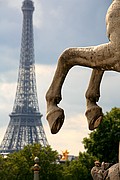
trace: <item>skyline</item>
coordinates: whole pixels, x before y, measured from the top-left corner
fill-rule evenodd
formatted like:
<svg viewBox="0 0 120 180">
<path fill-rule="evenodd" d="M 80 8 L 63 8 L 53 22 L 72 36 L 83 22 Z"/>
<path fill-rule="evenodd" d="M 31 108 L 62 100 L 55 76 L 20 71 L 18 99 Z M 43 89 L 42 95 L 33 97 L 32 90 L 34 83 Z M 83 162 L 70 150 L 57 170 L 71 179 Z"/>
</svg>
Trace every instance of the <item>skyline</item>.
<svg viewBox="0 0 120 180">
<path fill-rule="evenodd" d="M 46 109 L 45 94 L 52 80 L 56 67 L 58 57 L 65 48 L 70 47 L 98 45 L 108 42 L 106 34 L 105 17 L 106 12 L 112 0 L 107 1 L 83 0 L 74 0 L 76 1 L 69 0 L 57 2 L 54 0 L 50 2 L 47 0 L 46 2 L 37 0 L 34 0 L 35 11 L 33 15 L 34 33 L 35 65 L 36 64 L 37 91 L 40 111 L 43 115 L 42 121 L 48 140 L 48 141 L 52 148 L 57 150 L 60 152 L 66 149 L 72 154 L 78 155 L 78 151 L 85 151 L 81 142 L 84 137 L 88 136 L 89 131 L 87 125 L 87 121 L 84 115 L 86 109 L 85 94 L 90 77 L 91 71 L 90 69 L 82 67 L 74 67 L 69 73 L 66 79 L 62 92 L 63 99 L 60 105 L 65 111 L 66 118 L 63 126 L 58 134 L 54 135 L 51 134 L 45 117 L 46 115 Z M 0 51 L 1 55 L 0 78 L 0 113 L 1 117 L 0 124 L 0 141 L 1 141 L 7 127 L 10 119 L 8 115 L 12 112 L 15 96 L 18 74 L 20 52 L 22 31 L 22 13 L 21 11 L 22 1 L 15 1 L 14 3 L 9 0 L 1 0 L 0 3 Z M 103 108 L 103 112 L 110 111 L 112 107 L 120 107 L 119 98 L 119 94 L 120 86 L 117 81 L 120 81 L 120 75 L 115 72 L 107 72 L 104 76 L 101 85 L 101 96 L 98 104 Z"/>
</svg>

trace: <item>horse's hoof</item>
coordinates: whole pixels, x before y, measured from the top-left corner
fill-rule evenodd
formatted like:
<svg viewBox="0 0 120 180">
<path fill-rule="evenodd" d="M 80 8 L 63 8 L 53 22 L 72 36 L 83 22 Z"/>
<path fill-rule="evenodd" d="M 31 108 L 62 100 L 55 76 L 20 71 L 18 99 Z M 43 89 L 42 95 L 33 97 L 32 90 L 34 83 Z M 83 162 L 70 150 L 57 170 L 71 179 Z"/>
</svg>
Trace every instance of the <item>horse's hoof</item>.
<svg viewBox="0 0 120 180">
<path fill-rule="evenodd" d="M 60 107 L 55 107 L 55 108 L 48 112 L 46 117 L 49 123 L 50 129 L 52 134 L 56 134 L 61 128 L 63 124 L 64 120 L 64 113 L 63 109 L 59 108 Z"/>
<path fill-rule="evenodd" d="M 103 118 L 102 108 L 98 107 L 100 106 L 94 105 L 96 106 L 93 106 L 87 110 L 85 114 L 87 118 L 88 122 L 89 130 L 93 130 L 97 128 L 101 122 Z"/>
</svg>

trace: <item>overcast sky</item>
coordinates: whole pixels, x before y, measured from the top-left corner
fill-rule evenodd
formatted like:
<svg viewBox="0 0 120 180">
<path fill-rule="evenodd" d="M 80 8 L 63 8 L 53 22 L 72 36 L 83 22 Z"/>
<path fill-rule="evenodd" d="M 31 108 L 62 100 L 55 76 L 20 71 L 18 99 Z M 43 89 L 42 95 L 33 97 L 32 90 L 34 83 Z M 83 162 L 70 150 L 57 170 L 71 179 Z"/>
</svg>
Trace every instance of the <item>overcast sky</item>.
<svg viewBox="0 0 120 180">
<path fill-rule="evenodd" d="M 63 126 L 57 135 L 52 135 L 45 117 L 46 115 L 46 109 L 45 94 L 52 80 L 56 67 L 58 57 L 66 47 L 78 47 L 98 45 L 108 42 L 106 34 L 105 16 L 108 8 L 112 1 L 113 0 L 63 0 L 59 1 L 55 0 L 34 0 L 35 11 L 33 15 L 34 27 L 34 43 L 36 67 L 37 89 L 40 111 L 43 115 L 42 121 L 46 134 L 48 140 L 51 147 L 61 153 L 61 151 L 67 149 L 72 154 L 78 155 L 79 151 L 84 151 L 83 143 L 81 143 L 84 137 L 88 136 L 89 132 L 86 118 L 84 115 L 86 108 L 85 96 L 84 95 L 87 88 L 91 72 L 90 69 L 82 67 L 74 67 L 69 73 L 64 84 L 62 92 L 63 99 L 60 105 L 65 111 L 66 118 Z M 8 115 L 12 112 L 15 96 L 18 74 L 22 29 L 22 22 L 23 18 L 21 8 L 22 4 L 22 0 L 0 0 L 0 64 L 1 62 L 0 69 L 0 141 L 2 140 L 10 119 Z M 120 107 L 120 83 L 120 75 L 116 72 L 106 72 L 101 83 L 101 96 L 99 104 L 103 109 L 103 112 L 109 111 L 114 107 Z"/>
</svg>

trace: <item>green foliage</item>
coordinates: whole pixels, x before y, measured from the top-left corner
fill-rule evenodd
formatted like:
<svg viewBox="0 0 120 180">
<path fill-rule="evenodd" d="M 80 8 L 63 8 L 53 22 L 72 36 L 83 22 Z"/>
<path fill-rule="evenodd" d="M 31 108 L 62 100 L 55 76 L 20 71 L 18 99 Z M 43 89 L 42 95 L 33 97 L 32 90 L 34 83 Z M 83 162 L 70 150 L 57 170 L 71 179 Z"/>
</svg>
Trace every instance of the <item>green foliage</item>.
<svg viewBox="0 0 120 180">
<path fill-rule="evenodd" d="M 0 180 L 33 180 L 33 173 L 34 175 L 33 169 L 34 163 L 35 165 L 34 159 L 36 156 L 39 158 L 40 172 L 39 171 L 40 180 L 92 180 L 91 174 L 91 170 L 94 165 L 94 161 L 98 159 L 101 161 L 110 162 L 116 163 L 118 159 L 118 146 L 120 139 L 120 108 L 113 108 L 109 113 L 107 112 L 104 116 L 103 121 L 99 127 L 95 130 L 89 134 L 89 138 L 83 138 L 83 142 L 86 152 L 80 152 L 77 159 L 70 162 L 67 160 L 65 164 L 57 164 L 56 161 L 58 158 L 58 152 L 52 150 L 50 146 L 46 147 L 42 147 L 42 146 L 38 144 L 30 145 L 26 146 L 22 151 L 16 152 L 12 154 L 9 154 L 7 158 L 0 157 Z"/>
<path fill-rule="evenodd" d="M 92 180 L 91 174 L 90 171 L 91 173 L 91 168 L 92 168 L 94 164 L 94 160 L 96 159 L 95 157 L 91 156 L 87 153 L 86 152 L 82 153 L 80 151 L 78 159 L 74 160 L 71 162 L 67 161 L 66 164 L 63 166 L 62 177 L 64 177 L 60 179 L 67 180 L 80 180 L 78 179 L 85 180 Z"/>
<path fill-rule="evenodd" d="M 22 150 L 18 152 L 11 154 L 9 154 L 7 158 L 4 158 L 0 156 L 0 180 L 33 180 L 33 171 L 34 159 L 36 156 L 39 157 L 40 173 L 39 172 L 40 178 L 40 180 L 79 180 L 77 179 L 86 180 L 91 180 L 90 170 L 92 166 L 94 161 L 93 157 L 86 153 L 80 153 L 78 158 L 76 159 L 78 160 L 73 160 L 72 162 L 66 161 L 66 163 L 64 164 L 57 164 L 55 163 L 57 158 L 58 158 L 58 153 L 50 148 L 50 146 L 44 148 L 37 144 L 36 144 L 32 146 L 31 145 L 27 146 Z"/>
<path fill-rule="evenodd" d="M 64 177 L 65 180 L 74 180 L 83 179 L 86 177 L 83 177 L 87 174 L 87 170 L 86 167 L 85 167 L 78 161 L 72 161 L 69 166 L 65 166 L 64 169 L 63 173 Z"/>
<path fill-rule="evenodd" d="M 54 170 L 56 165 L 54 163 L 55 162 L 58 155 L 58 154 L 56 151 L 52 151 L 52 150 L 50 146 L 46 147 L 41 147 L 40 145 L 36 144 L 33 146 L 26 146 L 23 151 L 20 152 L 25 156 L 25 157 L 27 160 L 29 164 L 29 168 L 30 166 L 31 168 L 34 163 L 34 158 L 37 156 L 39 158 L 40 170 L 40 179 L 48 179 L 49 176 L 51 176 L 51 174 L 56 174 L 51 172 L 57 172 L 55 171 Z M 52 165 L 54 164 L 54 166 Z"/>
<path fill-rule="evenodd" d="M 33 144 L 35 145 L 29 145 L 27 146 L 22 150 L 21 151 L 10 154 L 9 154 L 7 158 L 2 158 L 4 157 L 0 156 L 0 180 L 23 180 L 33 180 L 33 172 L 32 168 L 34 164 L 35 164 L 34 159 L 36 156 L 39 157 L 40 163 L 39 161 L 40 167 L 40 178 L 41 180 L 45 180 L 52 179 L 52 178 L 49 177 L 53 177 L 53 179 L 53 180 L 56 179 L 57 180 L 58 173 L 59 167 L 58 165 L 54 163 L 56 160 L 58 156 L 58 155 L 57 151 L 53 151 L 50 146 L 46 147 L 42 147 L 38 144 Z"/>
<path fill-rule="evenodd" d="M 116 163 L 118 160 L 118 150 L 120 138 L 120 108 L 113 108 L 111 111 L 106 113 L 103 118 L 103 122 L 101 124 L 96 130 L 91 133 L 90 132 L 89 138 L 84 138 L 83 141 L 84 146 L 88 153 L 99 158 L 100 161 L 102 161 Z"/>
<path fill-rule="evenodd" d="M 1 179 L 8 180 L 17 180 L 15 179 L 19 180 L 23 179 L 23 180 L 27 179 L 25 180 L 29 180 L 30 174 L 31 174 L 30 171 L 28 164 L 25 158 L 25 157 L 22 156 L 21 158 L 20 153 L 12 153 L 14 154 L 10 154 L 7 158 L 3 159 L 5 158 L 2 158 L 3 163 L 2 161 L 2 167 L 0 163 L 0 179 L 3 180 Z"/>
</svg>

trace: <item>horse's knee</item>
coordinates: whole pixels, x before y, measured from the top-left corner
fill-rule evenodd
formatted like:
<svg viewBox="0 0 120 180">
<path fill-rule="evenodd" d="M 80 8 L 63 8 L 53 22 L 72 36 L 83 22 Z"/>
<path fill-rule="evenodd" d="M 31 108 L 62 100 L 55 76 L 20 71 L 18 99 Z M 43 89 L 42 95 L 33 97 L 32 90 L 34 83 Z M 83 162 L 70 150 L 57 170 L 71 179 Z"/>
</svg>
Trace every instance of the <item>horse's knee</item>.
<svg viewBox="0 0 120 180">
<path fill-rule="evenodd" d="M 99 99 L 100 95 L 101 94 L 97 92 L 97 93 L 92 90 L 90 90 L 88 89 L 85 94 L 86 99 L 89 99 L 90 101 L 97 102 Z"/>
<path fill-rule="evenodd" d="M 59 102 L 60 102 L 62 98 L 60 94 L 58 95 L 56 95 L 52 92 L 54 91 L 49 90 L 46 94 L 46 101 L 54 104 L 59 104 Z"/>
</svg>

